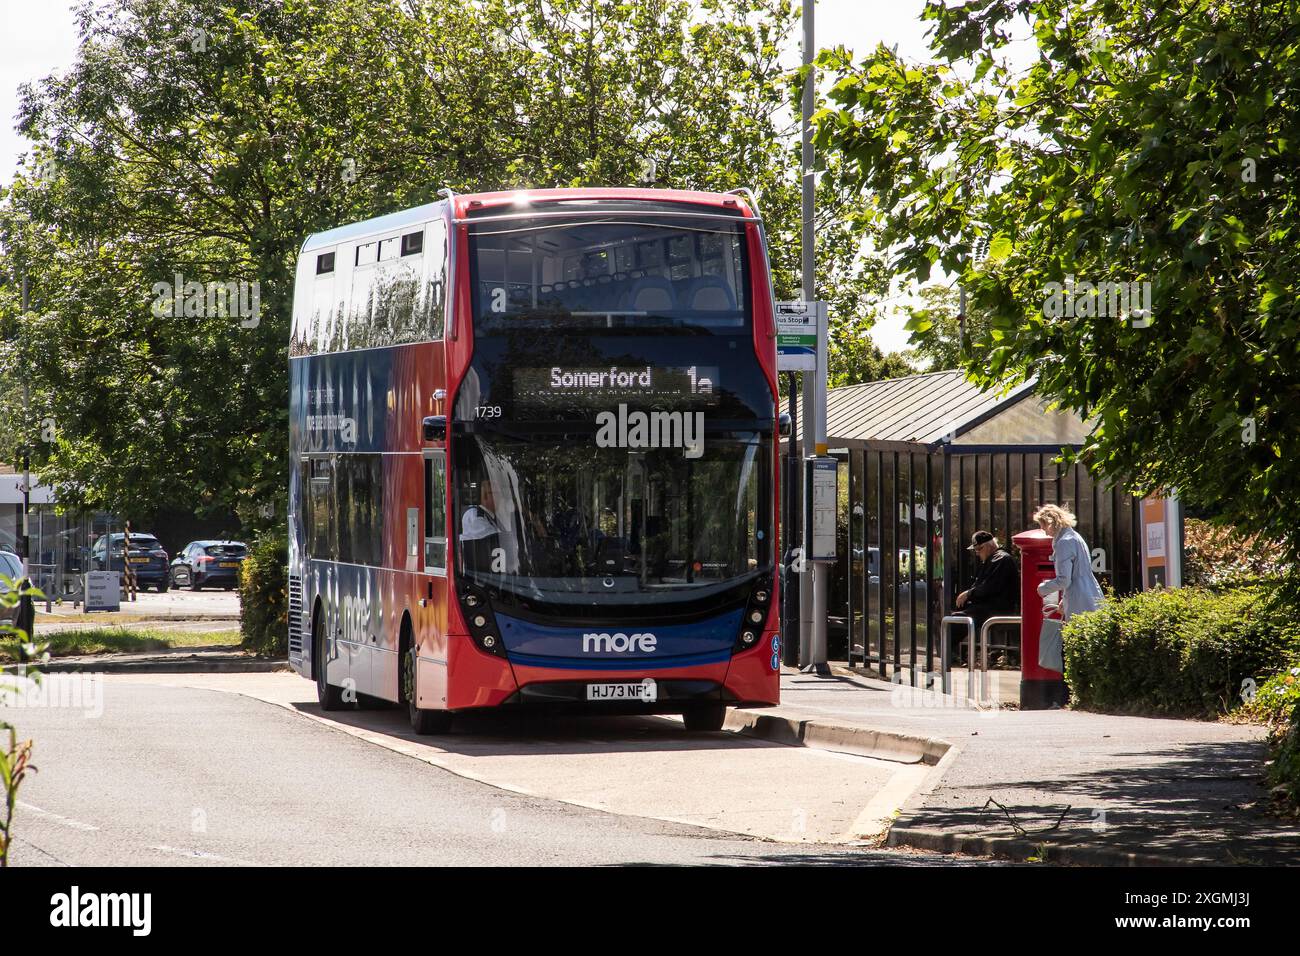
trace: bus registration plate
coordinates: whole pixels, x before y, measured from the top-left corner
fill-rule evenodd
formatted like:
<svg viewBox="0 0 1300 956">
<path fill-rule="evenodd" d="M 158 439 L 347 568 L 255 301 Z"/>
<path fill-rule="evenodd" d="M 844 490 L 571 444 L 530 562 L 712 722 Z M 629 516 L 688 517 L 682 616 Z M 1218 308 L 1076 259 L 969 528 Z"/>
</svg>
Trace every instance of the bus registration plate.
<svg viewBox="0 0 1300 956">
<path fill-rule="evenodd" d="M 599 683 L 587 685 L 587 701 L 633 701 L 654 702 L 657 698 L 657 687 L 655 681 L 649 678 L 635 683 Z"/>
</svg>

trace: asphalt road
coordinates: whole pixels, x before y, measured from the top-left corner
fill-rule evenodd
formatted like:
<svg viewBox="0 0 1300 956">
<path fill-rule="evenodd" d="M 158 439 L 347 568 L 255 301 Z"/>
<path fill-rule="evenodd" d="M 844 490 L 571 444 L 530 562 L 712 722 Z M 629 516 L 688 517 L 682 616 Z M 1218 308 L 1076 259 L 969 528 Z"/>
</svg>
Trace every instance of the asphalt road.
<svg viewBox="0 0 1300 956">
<path fill-rule="evenodd" d="M 89 719 L 78 708 L 9 708 L 4 715 L 37 742 L 33 759 L 39 770 L 24 783 L 14 824 L 14 865 L 526 865 L 864 863 L 910 865 L 952 861 L 939 855 L 845 846 L 776 843 L 635 816 L 617 815 L 499 789 L 373 744 L 274 705 L 234 694 L 187 687 L 109 682 L 101 716 Z"/>
</svg>

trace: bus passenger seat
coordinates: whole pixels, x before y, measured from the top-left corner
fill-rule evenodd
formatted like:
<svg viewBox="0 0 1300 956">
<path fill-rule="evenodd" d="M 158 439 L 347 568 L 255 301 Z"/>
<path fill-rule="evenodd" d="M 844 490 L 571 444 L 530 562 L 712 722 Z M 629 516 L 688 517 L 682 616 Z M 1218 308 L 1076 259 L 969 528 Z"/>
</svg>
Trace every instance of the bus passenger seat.
<svg viewBox="0 0 1300 956">
<path fill-rule="evenodd" d="M 640 312 L 660 312 L 677 308 L 676 299 L 672 283 L 663 277 L 655 276 L 646 276 L 636 281 L 629 292 L 628 303 L 630 310 Z"/>
<path fill-rule="evenodd" d="M 738 307 L 731 289 L 724 279 L 716 276 L 706 275 L 693 280 L 688 284 L 685 299 L 688 308 L 694 311 L 734 311 Z"/>
</svg>

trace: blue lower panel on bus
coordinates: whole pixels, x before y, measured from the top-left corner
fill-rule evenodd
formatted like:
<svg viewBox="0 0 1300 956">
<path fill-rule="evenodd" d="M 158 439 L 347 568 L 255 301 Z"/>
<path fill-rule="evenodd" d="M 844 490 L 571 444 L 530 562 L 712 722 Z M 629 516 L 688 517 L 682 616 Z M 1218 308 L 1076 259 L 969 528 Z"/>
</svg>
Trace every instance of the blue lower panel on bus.
<svg viewBox="0 0 1300 956">
<path fill-rule="evenodd" d="M 521 665 L 573 669 L 632 669 L 684 667 L 720 662 L 728 659 L 737 636 L 743 610 L 737 610 L 688 625 L 642 626 L 623 624 L 615 626 L 559 627 L 536 624 L 498 613 L 496 617 L 510 661 Z"/>
</svg>

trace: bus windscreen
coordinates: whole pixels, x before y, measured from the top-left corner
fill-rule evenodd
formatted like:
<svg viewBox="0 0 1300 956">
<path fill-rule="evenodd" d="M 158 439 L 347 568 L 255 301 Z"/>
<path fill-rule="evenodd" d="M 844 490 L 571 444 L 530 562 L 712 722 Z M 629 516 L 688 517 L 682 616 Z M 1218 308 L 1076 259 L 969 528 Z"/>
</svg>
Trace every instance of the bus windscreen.
<svg viewBox="0 0 1300 956">
<path fill-rule="evenodd" d="M 514 596 L 563 601 L 566 595 L 606 603 L 638 594 L 641 600 L 733 583 L 771 565 L 769 465 L 772 451 L 770 436 L 744 433 L 702 442 L 699 457 L 690 457 L 680 448 L 601 447 L 597 444 L 468 436 L 457 444 L 460 568 L 468 576 Z"/>
<path fill-rule="evenodd" d="M 506 331 L 530 322 L 573 327 L 670 329 L 675 327 L 734 330 L 746 328 L 750 316 L 743 223 L 722 217 L 696 216 L 637 217 L 629 214 L 612 214 L 607 217 L 567 221 L 524 217 L 472 225 L 470 233 L 475 332 Z"/>
</svg>

